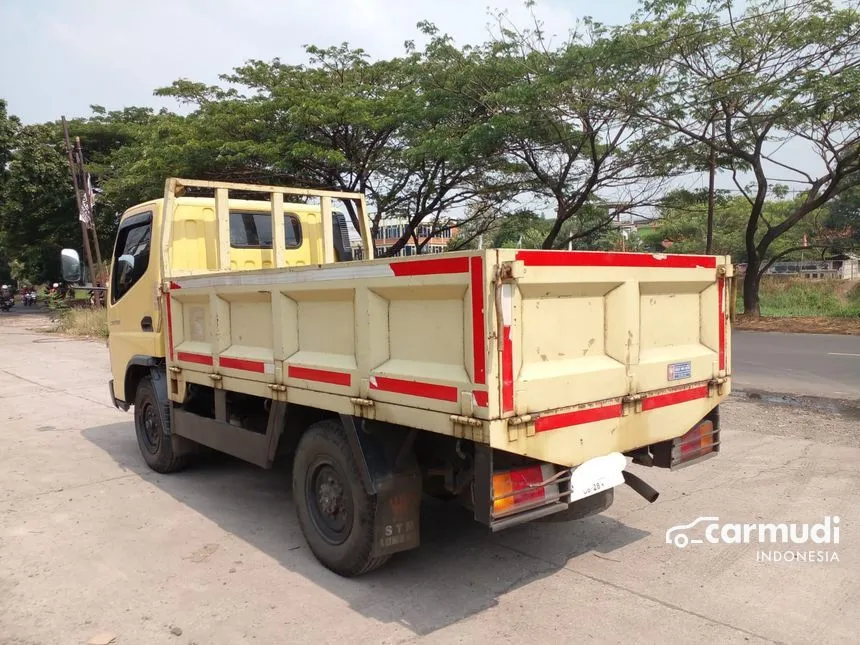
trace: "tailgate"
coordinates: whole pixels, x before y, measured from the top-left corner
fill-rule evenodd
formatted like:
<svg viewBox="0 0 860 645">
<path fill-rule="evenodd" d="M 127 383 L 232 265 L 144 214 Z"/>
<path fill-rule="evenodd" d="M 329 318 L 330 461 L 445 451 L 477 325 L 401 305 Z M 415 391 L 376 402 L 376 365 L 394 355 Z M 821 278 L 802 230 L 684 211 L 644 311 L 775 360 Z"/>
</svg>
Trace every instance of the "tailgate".
<svg viewBox="0 0 860 645">
<path fill-rule="evenodd" d="M 503 416 L 529 415 L 603 401 L 608 403 L 579 415 L 597 420 L 616 414 L 622 398 L 657 392 L 681 391 L 729 374 L 726 325 L 726 279 L 732 269 L 727 257 L 652 254 L 520 250 L 499 252 L 499 263 L 510 263 L 510 278 L 502 285 L 498 303 L 501 310 L 502 356 L 501 402 Z"/>
</svg>

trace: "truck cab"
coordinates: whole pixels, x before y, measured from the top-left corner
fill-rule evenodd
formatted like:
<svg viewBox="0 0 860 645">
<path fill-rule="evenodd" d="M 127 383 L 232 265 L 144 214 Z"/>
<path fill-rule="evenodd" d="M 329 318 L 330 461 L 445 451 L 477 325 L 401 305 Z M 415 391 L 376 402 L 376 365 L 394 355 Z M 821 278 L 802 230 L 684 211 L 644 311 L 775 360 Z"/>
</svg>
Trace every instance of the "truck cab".
<svg viewBox="0 0 860 645">
<path fill-rule="evenodd" d="M 125 389 L 133 385 L 138 370 L 128 368 L 142 363 L 145 368 L 155 359 L 165 359 L 165 346 L 161 291 L 162 277 L 158 241 L 161 235 L 165 199 L 158 199 L 132 207 L 122 215 L 116 237 L 107 302 L 113 395 L 120 405 L 133 402 L 133 386 L 128 398 Z M 215 271 L 218 263 L 218 221 L 215 217 L 215 198 L 183 197 L 174 199 L 172 212 L 174 237 L 169 253 L 169 262 L 175 274 Z M 229 203 L 229 223 L 230 271 L 249 271 L 273 268 L 275 259 L 270 201 L 231 199 Z M 283 219 L 282 266 L 297 267 L 323 263 L 323 229 L 320 206 L 301 203 L 283 203 Z M 352 259 L 346 217 L 336 210 L 332 215 L 331 243 L 336 262 Z"/>
</svg>

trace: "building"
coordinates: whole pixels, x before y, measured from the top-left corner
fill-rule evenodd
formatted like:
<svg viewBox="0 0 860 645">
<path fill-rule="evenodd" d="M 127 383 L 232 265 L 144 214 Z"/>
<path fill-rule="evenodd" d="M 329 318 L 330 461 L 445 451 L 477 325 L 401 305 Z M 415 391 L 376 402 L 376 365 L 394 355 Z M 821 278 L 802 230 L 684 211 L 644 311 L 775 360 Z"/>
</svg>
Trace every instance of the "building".
<svg viewBox="0 0 860 645">
<path fill-rule="evenodd" d="M 430 254 L 441 253 L 445 251 L 451 239 L 457 235 L 456 222 L 441 222 L 434 227 L 428 224 L 421 224 L 415 232 L 418 238 L 421 254 Z M 386 218 L 381 221 L 376 235 L 374 239 L 377 255 L 383 255 L 402 237 L 408 226 L 407 220 L 400 218 Z M 398 256 L 410 256 L 419 254 L 414 237 L 410 237 L 406 245 L 399 251 Z M 443 230 L 437 230 L 446 226 L 451 226 Z"/>
</svg>

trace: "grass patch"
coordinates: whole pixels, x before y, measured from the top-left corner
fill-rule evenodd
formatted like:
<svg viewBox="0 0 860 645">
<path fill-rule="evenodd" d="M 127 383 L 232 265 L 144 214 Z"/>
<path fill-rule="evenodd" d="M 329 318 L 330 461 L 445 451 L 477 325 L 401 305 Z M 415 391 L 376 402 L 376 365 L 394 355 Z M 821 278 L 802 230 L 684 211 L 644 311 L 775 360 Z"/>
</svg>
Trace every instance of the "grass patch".
<svg viewBox="0 0 860 645">
<path fill-rule="evenodd" d="M 814 280 L 799 278 L 766 277 L 762 280 L 760 292 L 761 306 L 761 315 L 771 317 L 817 317 L 860 318 L 860 282 L 843 280 Z M 742 284 L 738 284 L 737 313 L 743 313 Z"/>
<path fill-rule="evenodd" d="M 58 309 L 54 311 L 55 332 L 77 337 L 92 338 L 107 338 L 108 332 L 106 309 L 98 307 L 71 307 L 73 308 Z"/>
</svg>

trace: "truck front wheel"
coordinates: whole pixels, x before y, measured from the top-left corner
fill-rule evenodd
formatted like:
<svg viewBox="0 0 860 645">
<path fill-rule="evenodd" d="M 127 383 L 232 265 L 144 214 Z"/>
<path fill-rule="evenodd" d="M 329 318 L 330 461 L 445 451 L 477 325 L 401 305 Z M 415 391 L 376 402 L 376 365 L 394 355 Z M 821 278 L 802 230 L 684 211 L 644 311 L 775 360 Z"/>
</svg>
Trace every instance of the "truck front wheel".
<svg viewBox="0 0 860 645">
<path fill-rule="evenodd" d="M 352 577 L 371 571 L 385 563 L 389 556 L 373 557 L 374 523 L 376 511 L 376 497 L 366 492 L 341 423 L 337 420 L 327 419 L 311 425 L 301 438 L 297 447 L 293 464 L 292 487 L 299 523 L 304 536 L 317 559 L 329 569 L 343 576 Z"/>
<path fill-rule="evenodd" d="M 167 422 L 165 418 L 168 411 L 163 404 L 159 402 L 150 377 L 146 375 L 139 383 L 136 390 L 134 408 L 134 414 L 135 426 L 138 444 L 143 457 L 149 467 L 159 473 L 169 473 L 182 469 L 186 462 L 184 456 L 178 456 L 174 454 L 172 439 L 166 428 Z"/>
</svg>

